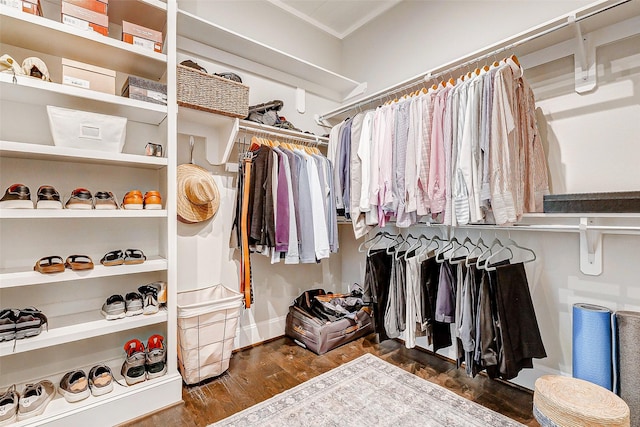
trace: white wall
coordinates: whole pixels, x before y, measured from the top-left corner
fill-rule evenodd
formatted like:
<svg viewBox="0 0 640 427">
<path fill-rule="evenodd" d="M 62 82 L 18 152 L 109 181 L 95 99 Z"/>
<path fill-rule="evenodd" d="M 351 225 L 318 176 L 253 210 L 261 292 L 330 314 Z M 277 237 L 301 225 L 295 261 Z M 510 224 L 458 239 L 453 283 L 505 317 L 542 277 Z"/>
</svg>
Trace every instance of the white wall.
<svg viewBox="0 0 640 427">
<path fill-rule="evenodd" d="M 368 82 L 368 93 L 377 91 L 487 46 L 590 3 L 590 0 L 534 1 L 453 1 L 445 0 L 425 1 L 405 0 L 352 34 L 343 40 L 343 73 L 359 81 Z"/>
<path fill-rule="evenodd" d="M 265 44 L 338 73 L 341 73 L 341 45 L 340 40 L 285 12 L 281 9 L 264 0 L 204 0 L 178 0 L 179 8 L 192 13 L 214 23 Z"/>
</svg>

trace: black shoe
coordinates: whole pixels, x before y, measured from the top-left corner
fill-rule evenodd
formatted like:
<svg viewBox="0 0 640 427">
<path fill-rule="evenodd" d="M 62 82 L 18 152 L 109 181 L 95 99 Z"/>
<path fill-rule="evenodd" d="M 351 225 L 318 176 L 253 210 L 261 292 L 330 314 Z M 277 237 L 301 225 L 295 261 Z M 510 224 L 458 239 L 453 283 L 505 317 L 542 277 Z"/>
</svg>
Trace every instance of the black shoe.
<svg viewBox="0 0 640 427">
<path fill-rule="evenodd" d="M 90 191 L 86 189 L 82 188 L 76 188 L 72 193 L 69 199 L 66 203 L 65 208 L 68 209 L 93 209 L 93 197 Z"/>
<path fill-rule="evenodd" d="M 42 186 L 38 189 L 37 196 L 37 200 L 36 207 L 39 209 L 62 209 L 62 205 L 59 194 L 54 187 L 50 186 Z"/>
<path fill-rule="evenodd" d="M 7 189 L 4 196 L 0 200 L 0 208 L 23 209 L 33 209 L 34 207 L 31 197 L 29 188 L 22 184 L 14 184 Z"/>
<path fill-rule="evenodd" d="M 24 309 L 19 310 L 16 321 L 16 333 L 15 340 L 36 336 L 40 334 L 44 325 L 48 325 L 47 317 L 39 310 L 33 307 L 29 307 Z"/>
</svg>

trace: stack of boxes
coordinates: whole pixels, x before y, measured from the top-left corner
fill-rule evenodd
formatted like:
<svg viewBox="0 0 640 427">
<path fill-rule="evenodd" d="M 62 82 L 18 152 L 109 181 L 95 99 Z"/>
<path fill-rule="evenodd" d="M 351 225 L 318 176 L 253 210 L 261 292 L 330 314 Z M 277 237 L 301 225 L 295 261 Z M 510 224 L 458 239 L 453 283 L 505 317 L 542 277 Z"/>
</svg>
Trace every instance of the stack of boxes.
<svg viewBox="0 0 640 427">
<path fill-rule="evenodd" d="M 21 10 L 24 12 L 39 16 L 43 16 L 42 11 L 39 0 L 0 0 L 0 4 L 16 9 Z"/>
<path fill-rule="evenodd" d="M 61 6 L 62 22 L 66 24 L 82 30 L 91 30 L 103 35 L 107 36 L 109 31 L 109 22 L 107 14 L 108 0 L 63 0 Z"/>
</svg>

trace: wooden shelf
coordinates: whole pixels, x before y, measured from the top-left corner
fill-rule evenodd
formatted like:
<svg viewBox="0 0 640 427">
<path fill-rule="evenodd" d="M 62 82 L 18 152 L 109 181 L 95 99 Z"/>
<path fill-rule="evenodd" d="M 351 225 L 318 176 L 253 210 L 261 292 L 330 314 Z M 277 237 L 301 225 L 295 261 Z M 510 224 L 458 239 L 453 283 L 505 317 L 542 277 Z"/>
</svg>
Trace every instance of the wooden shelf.
<svg viewBox="0 0 640 427">
<path fill-rule="evenodd" d="M 167 55 L 151 51 L 90 31 L 79 30 L 71 26 L 43 17 L 32 15 L 10 7 L 0 5 L 0 38 L 4 44 L 17 46 L 27 49 L 52 55 L 76 60 L 118 71 L 159 81 L 166 71 Z M 149 2 L 140 3 L 137 7 Z"/>
<path fill-rule="evenodd" d="M 156 125 L 160 124 L 167 116 L 167 106 L 127 98 L 86 89 L 39 80 L 28 76 L 17 76 L 17 83 L 13 83 L 13 74 L 0 73 L 0 92 L 2 101 L 9 101 L 43 106 L 50 105 L 74 109 L 92 111 L 112 115 L 127 117 L 129 120 Z"/>
<path fill-rule="evenodd" d="M 343 76 L 277 49 L 210 22 L 183 10 L 178 10 L 177 20 L 178 48 L 208 57 L 217 62 L 222 62 L 277 80 L 295 87 L 301 88 L 339 102 L 362 93 L 366 88 L 366 83 L 361 83 Z M 188 41 L 195 42 L 210 49 L 200 49 L 196 46 L 189 45 Z M 241 57 L 246 61 L 239 61 L 229 56 Z M 211 52 L 211 48 L 215 48 L 217 52 Z M 253 64 L 248 65 L 246 59 Z"/>
<path fill-rule="evenodd" d="M 168 321 L 167 311 L 161 309 L 158 313 L 151 315 L 140 315 L 114 320 L 107 320 L 100 314 L 100 306 L 91 311 L 49 319 L 49 329 L 43 331 L 37 336 L 23 339 L 4 342 L 0 344 L 0 357 L 11 355 L 81 340 L 160 323 Z"/>
<path fill-rule="evenodd" d="M 56 146 L 48 145 L 26 143 L 11 141 L 4 141 L 0 140 L 0 157 L 20 158 L 38 160 L 47 160 L 68 162 L 124 166 L 130 166 L 149 169 L 160 169 L 165 168 L 168 164 L 167 158 L 156 157 L 121 153 L 116 153 L 93 150 L 86 150 Z"/>
<path fill-rule="evenodd" d="M 97 210 L 93 209 L 89 210 L 59 209 L 0 209 L 0 219 L 68 219 L 91 218 L 166 218 L 168 214 L 166 209 L 158 210 L 129 210 L 125 209 L 111 210 Z"/>
<path fill-rule="evenodd" d="M 101 265 L 99 259 L 94 259 L 94 270 L 75 271 L 68 269 L 61 273 L 44 274 L 34 271 L 33 266 L 13 268 L 8 268 L 0 269 L 0 289 L 33 285 L 66 282 L 132 274 L 160 271 L 166 271 L 168 263 L 166 259 L 156 256 L 150 256 L 143 264 L 112 266 L 108 267 Z"/>
</svg>

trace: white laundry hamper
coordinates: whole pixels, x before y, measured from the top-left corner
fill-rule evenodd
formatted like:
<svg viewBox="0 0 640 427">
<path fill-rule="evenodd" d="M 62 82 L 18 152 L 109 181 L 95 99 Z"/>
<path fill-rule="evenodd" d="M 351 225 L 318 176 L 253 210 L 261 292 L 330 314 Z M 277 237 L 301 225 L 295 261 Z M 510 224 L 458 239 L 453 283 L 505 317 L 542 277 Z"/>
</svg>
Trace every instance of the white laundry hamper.
<svg viewBox="0 0 640 427">
<path fill-rule="evenodd" d="M 242 294 L 219 284 L 200 289 L 178 292 L 177 303 L 178 343 L 178 364 L 185 384 L 195 384 L 207 379 L 220 375 L 228 369 L 242 305 Z"/>
</svg>

